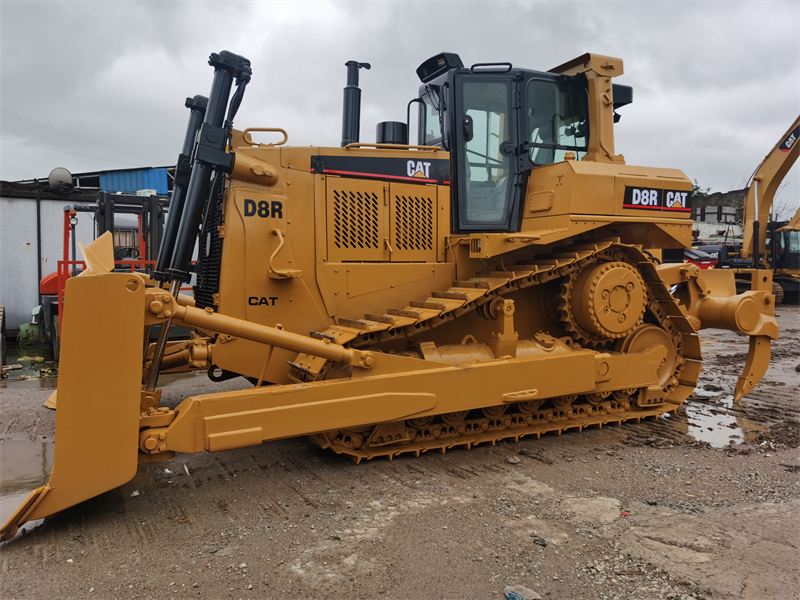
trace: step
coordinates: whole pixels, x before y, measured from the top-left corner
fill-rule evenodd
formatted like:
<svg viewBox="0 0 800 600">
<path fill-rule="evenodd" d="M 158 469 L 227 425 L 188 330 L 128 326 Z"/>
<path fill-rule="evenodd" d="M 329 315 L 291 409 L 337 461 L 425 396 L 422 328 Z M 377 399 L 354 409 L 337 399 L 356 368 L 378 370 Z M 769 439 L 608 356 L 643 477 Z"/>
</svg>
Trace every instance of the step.
<svg viewBox="0 0 800 600">
<path fill-rule="evenodd" d="M 488 281 L 477 279 L 469 279 L 471 280 L 459 281 L 453 281 L 453 288 L 478 289 L 491 289 L 491 285 Z"/>
<path fill-rule="evenodd" d="M 368 313 L 364 315 L 364 320 L 387 324 L 391 326 L 395 326 L 397 324 L 395 323 L 396 319 L 390 315 L 381 315 Z"/>
<path fill-rule="evenodd" d="M 454 286 L 447 290 L 447 293 L 458 294 L 463 294 L 466 298 L 466 302 L 471 302 L 476 299 L 483 297 L 487 294 L 488 288 L 474 288 L 456 287 Z"/>
<path fill-rule="evenodd" d="M 384 323 L 360 319 L 355 319 L 339 318 L 337 323 L 340 327 L 344 327 L 358 330 L 362 332 L 381 331 L 391 328 L 390 326 Z"/>
<path fill-rule="evenodd" d="M 445 303 L 438 302 L 424 301 L 426 302 L 418 301 L 412 301 L 409 303 L 412 308 L 418 308 L 426 310 L 437 311 L 441 312 L 447 310 L 447 307 Z"/>
<path fill-rule="evenodd" d="M 514 272 L 504 271 L 480 271 L 475 273 L 475 278 L 490 282 L 492 289 L 500 287 L 509 281 L 514 278 Z"/>
<path fill-rule="evenodd" d="M 431 293 L 431 297 L 437 299 L 455 300 L 459 300 L 463 302 L 469 302 L 468 293 L 461 291 L 454 292 L 448 291 L 444 292 L 440 291 L 435 291 Z"/>
<path fill-rule="evenodd" d="M 413 319 L 417 321 L 421 319 L 421 312 L 417 311 L 398 309 L 388 309 L 387 314 L 394 317 L 406 318 Z"/>
<path fill-rule="evenodd" d="M 559 267 L 571 264 L 575 262 L 573 259 L 542 258 L 536 260 L 524 261 L 519 261 L 514 265 L 534 266 L 538 269 L 534 272 L 548 271 Z"/>
<path fill-rule="evenodd" d="M 394 319 L 394 323 L 393 328 L 397 328 L 415 324 L 421 320 L 421 313 L 417 311 L 412 311 L 397 309 L 388 309 L 386 316 Z"/>
</svg>

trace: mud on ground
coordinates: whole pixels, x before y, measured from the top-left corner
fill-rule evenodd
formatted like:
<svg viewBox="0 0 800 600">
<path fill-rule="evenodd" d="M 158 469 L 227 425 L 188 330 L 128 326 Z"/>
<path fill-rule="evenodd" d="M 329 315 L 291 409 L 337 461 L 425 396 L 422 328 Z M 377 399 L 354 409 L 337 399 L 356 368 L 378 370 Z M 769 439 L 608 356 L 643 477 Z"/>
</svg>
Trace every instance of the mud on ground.
<svg viewBox="0 0 800 600">
<path fill-rule="evenodd" d="M 800 411 L 798 407 L 800 316 L 797 306 L 779 309 L 782 339 L 773 344 L 773 362 L 761 385 L 737 406 L 730 396 L 746 355 L 748 338 L 717 330 L 704 330 L 705 367 L 697 393 L 679 412 L 657 421 L 586 430 L 477 448 L 353 464 L 301 437 L 225 453 L 188 455 L 141 469 L 133 482 L 36 525 L 0 547 L 1 598 L 501 598 L 505 585 L 523 584 L 549 599 L 800 598 Z M 0 382 L 0 446 L 2 469 L 3 519 L 23 494 L 50 470 L 55 414 L 40 407 L 50 392 L 35 381 Z M 171 405 L 190 395 L 249 385 L 235 381 L 215 385 L 200 375 L 168 382 L 164 394 Z"/>
</svg>

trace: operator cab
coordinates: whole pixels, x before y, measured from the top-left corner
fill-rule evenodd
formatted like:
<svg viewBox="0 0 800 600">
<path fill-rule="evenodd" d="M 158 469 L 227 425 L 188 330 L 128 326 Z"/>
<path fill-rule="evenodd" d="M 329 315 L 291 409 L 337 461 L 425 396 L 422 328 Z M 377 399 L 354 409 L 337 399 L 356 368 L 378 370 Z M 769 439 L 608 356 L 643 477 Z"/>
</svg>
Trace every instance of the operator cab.
<svg viewBox="0 0 800 600">
<path fill-rule="evenodd" d="M 421 145 L 441 146 L 451 153 L 452 225 L 453 232 L 518 232 L 521 225 L 521 208 L 529 173 L 532 168 L 564 160 L 569 151 L 578 161 L 585 155 L 588 146 L 589 104 L 586 76 L 570 76 L 514 68 L 510 63 L 487 63 L 465 68 L 457 54 L 443 53 L 424 62 L 416 71 L 421 80 L 418 139 Z M 631 87 L 614 85 L 614 92 L 628 100 L 614 104 L 615 108 L 630 102 Z"/>
<path fill-rule="evenodd" d="M 770 222 L 767 234 L 766 247 L 771 250 L 770 261 L 772 268 L 778 270 L 783 269 L 792 270 L 796 270 L 800 269 L 800 231 L 790 230 L 779 230 L 789 224 L 788 220 L 781 222 Z"/>
</svg>

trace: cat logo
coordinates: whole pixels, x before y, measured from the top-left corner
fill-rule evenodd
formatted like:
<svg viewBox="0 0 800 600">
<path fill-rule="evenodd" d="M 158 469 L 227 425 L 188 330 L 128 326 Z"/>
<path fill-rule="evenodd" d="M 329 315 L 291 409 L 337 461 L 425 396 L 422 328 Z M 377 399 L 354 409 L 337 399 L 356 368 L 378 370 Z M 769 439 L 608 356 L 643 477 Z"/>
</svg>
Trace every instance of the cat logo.
<svg viewBox="0 0 800 600">
<path fill-rule="evenodd" d="M 675 209 L 679 210 L 687 208 L 687 198 L 690 192 L 666 191 L 666 196 L 665 207 L 671 209 Z"/>
<path fill-rule="evenodd" d="M 800 135 L 800 125 L 794 129 L 780 145 L 780 152 L 789 152 L 797 140 L 798 135 Z"/>
<path fill-rule="evenodd" d="M 449 185 L 450 163 L 449 159 L 437 158 L 428 158 L 428 154 L 436 157 L 439 153 L 413 153 L 419 155 L 420 160 L 395 157 L 355 156 L 351 154 L 346 156 L 311 156 L 311 172 L 317 174 L 329 174 L 341 177 L 348 177 L 397 181 L 415 184 L 430 184 Z"/>
<path fill-rule="evenodd" d="M 409 177 L 430 179 L 430 169 L 431 163 L 427 162 L 408 160 L 407 165 L 407 174 Z"/>
</svg>

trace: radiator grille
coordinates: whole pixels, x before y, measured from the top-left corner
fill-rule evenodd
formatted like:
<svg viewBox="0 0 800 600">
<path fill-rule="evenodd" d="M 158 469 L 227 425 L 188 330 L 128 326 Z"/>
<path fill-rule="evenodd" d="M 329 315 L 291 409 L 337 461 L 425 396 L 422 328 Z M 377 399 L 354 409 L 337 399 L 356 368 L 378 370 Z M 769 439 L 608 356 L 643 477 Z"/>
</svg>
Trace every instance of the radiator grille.
<svg viewBox="0 0 800 600">
<path fill-rule="evenodd" d="M 356 191 L 334 190 L 334 209 L 333 213 L 334 223 L 334 245 L 340 249 L 369 249 L 373 250 L 380 249 L 379 222 L 379 198 L 375 193 Z"/>
<path fill-rule="evenodd" d="M 407 195 L 396 195 L 395 200 L 394 239 L 398 250 L 432 250 L 434 237 L 434 203 L 432 198 Z"/>
</svg>

